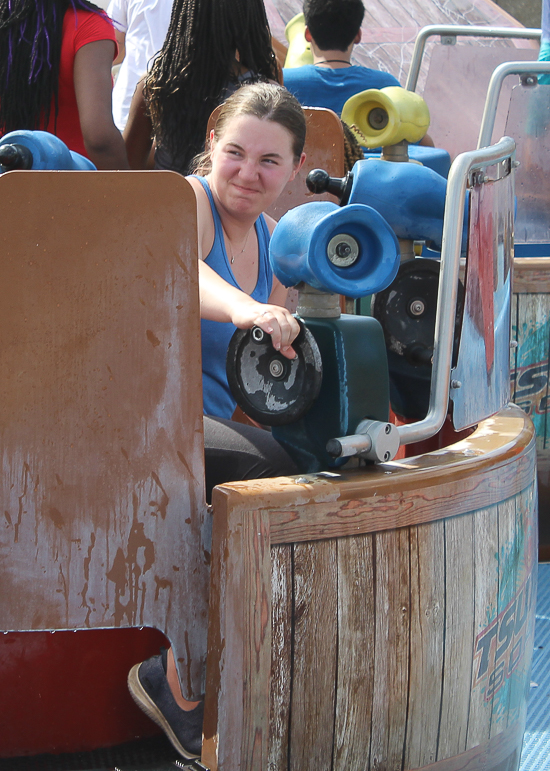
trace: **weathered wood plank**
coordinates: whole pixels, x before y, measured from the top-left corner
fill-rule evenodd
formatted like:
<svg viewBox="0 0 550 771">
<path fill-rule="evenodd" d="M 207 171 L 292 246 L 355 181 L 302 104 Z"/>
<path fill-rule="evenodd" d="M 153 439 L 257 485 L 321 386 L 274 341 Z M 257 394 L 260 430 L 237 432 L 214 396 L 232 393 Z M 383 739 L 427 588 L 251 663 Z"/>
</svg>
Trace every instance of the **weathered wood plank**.
<svg viewBox="0 0 550 771">
<path fill-rule="evenodd" d="M 372 731 L 370 761 L 370 768 L 388 771 L 401 771 L 405 744 L 409 667 L 410 562 L 409 553 L 409 529 L 396 530 L 375 535 L 375 604 L 376 608 L 374 678 L 376 687 L 372 695 Z"/>
<path fill-rule="evenodd" d="M 213 547 L 218 555 L 223 554 L 224 560 L 214 560 L 212 575 L 212 599 L 211 612 L 219 621 L 209 629 L 203 758 L 211 769 L 247 768 L 251 771 L 264 771 L 267 766 L 271 659 L 271 561 L 269 543 L 269 517 L 266 511 L 237 512 L 225 511 L 221 501 L 218 512 L 218 527 L 214 528 Z M 224 719 L 217 722 L 222 713 Z"/>
<path fill-rule="evenodd" d="M 501 502 L 498 506 L 498 538 L 499 580 L 496 616 L 499 617 L 508 610 L 514 612 L 512 605 L 517 590 L 518 578 L 518 550 L 520 545 L 516 540 L 516 497 Z M 493 671 L 488 678 L 487 689 L 492 698 L 492 711 L 491 738 L 503 731 L 507 726 L 508 710 L 510 701 L 510 683 L 506 676 L 506 663 L 499 654 L 507 641 L 502 639 L 507 620 L 503 619 L 504 624 L 500 625 L 499 633 L 495 636 L 495 643 L 491 650 L 493 655 L 490 662 Z"/>
<path fill-rule="evenodd" d="M 338 540 L 338 659 L 334 757 L 334 771 L 347 771 L 352 768 L 362 768 L 370 751 L 372 708 L 371 696 L 374 689 L 375 622 L 373 536 L 353 537 Z"/>
<path fill-rule="evenodd" d="M 537 434 L 537 449 L 545 449 L 550 443 L 547 438 L 548 428 L 549 362 L 550 328 L 550 294 L 518 294 L 517 299 L 517 313 L 513 330 L 513 335 L 518 344 L 515 353 L 515 371 L 511 372 L 513 388 L 512 399 L 532 418 Z"/>
<path fill-rule="evenodd" d="M 445 626 L 445 568 L 444 557 L 445 549 L 444 522 L 437 522 L 410 529 L 411 559 L 411 631 L 410 652 L 411 664 L 407 726 L 407 743 L 405 751 L 404 770 L 416 769 L 436 761 L 439 721 L 433 717 L 439 714 L 441 695 L 441 681 Z"/>
<path fill-rule="evenodd" d="M 377 483 L 373 490 L 356 488 L 357 499 L 352 497 L 354 491 L 352 485 L 348 490 L 349 496 L 325 503 L 320 501 L 306 506 L 308 485 L 304 484 L 304 498 L 299 497 L 300 505 L 273 511 L 271 521 L 273 543 L 280 542 L 319 539 L 336 536 L 351 535 L 357 532 L 373 532 L 429 522 L 446 517 L 451 510 L 455 514 L 461 514 L 478 507 L 482 508 L 502 499 L 503 494 L 515 494 L 530 481 L 535 457 L 534 449 L 514 464 L 514 473 L 505 467 L 491 473 L 473 473 L 467 477 L 442 479 L 440 484 L 421 486 L 415 491 L 409 489 L 405 495 L 398 490 L 398 481 L 392 477 L 392 464 L 386 464 L 386 468 L 373 469 L 372 474 Z M 320 483 L 312 476 L 311 481 L 317 489 Z M 405 482 L 406 470 L 400 477 L 399 482 Z M 409 459 L 409 466 L 414 469 L 414 459 Z M 352 482 L 352 473 L 344 475 Z"/>
<path fill-rule="evenodd" d="M 337 657 L 337 586 L 336 541 L 322 541 L 315 543 L 297 545 L 294 550 L 294 664 L 291 716 L 291 746 L 290 771 L 303 771 L 307 768 L 330 771 L 332 763 L 332 752 L 334 729 L 336 667 Z"/>
<path fill-rule="evenodd" d="M 474 587 L 474 628 L 476 639 L 491 622 L 497 613 L 499 561 L 498 556 L 498 505 L 474 513 L 474 562 L 475 566 Z M 486 690 L 483 684 L 475 682 L 479 662 L 474 658 L 473 676 L 466 748 L 469 749 L 485 742 L 491 737 L 492 698 L 487 698 Z"/>
<path fill-rule="evenodd" d="M 445 521 L 445 593 L 446 597 L 445 620 L 445 641 L 442 696 L 438 750 L 438 761 L 465 752 L 467 741 L 467 726 L 472 674 L 472 655 L 474 640 L 474 541 L 473 520 L 471 516 L 465 515 L 458 517 L 453 517 Z"/>
<path fill-rule="evenodd" d="M 306 482 L 285 478 L 234 483 L 223 486 L 223 494 L 232 497 L 232 507 L 248 510 L 259 504 L 269 508 L 272 543 L 294 542 L 377 531 L 418 524 L 489 506 L 520 491 L 530 484 L 535 460 L 534 433 L 522 410 L 512 405 L 487 421 L 469 437 L 453 446 L 432 454 L 353 471 L 342 472 L 330 480 L 320 475 L 309 475 Z"/>
<path fill-rule="evenodd" d="M 550 264 L 550 257 L 546 257 L 528 258 L 514 258 L 513 289 L 513 294 L 548 294 L 549 288 Z"/>
<path fill-rule="evenodd" d="M 270 723 L 268 766 L 269 771 L 279 771 L 288 767 L 288 749 L 289 741 L 292 664 L 291 660 L 292 640 L 292 611 L 293 607 L 292 574 L 292 547 L 288 545 L 272 546 L 271 553 L 272 577 L 272 639 L 271 670 Z"/>
</svg>

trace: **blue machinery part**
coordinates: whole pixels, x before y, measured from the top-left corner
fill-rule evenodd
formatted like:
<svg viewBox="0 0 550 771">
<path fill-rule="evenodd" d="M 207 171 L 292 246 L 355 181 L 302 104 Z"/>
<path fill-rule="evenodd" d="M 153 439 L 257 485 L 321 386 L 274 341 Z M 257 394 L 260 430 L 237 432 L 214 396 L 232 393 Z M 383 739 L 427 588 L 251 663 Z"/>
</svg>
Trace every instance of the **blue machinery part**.
<svg viewBox="0 0 550 771">
<path fill-rule="evenodd" d="M 308 203 L 291 210 L 283 216 L 274 231 L 270 244 L 270 258 L 272 269 L 279 280 L 287 287 L 303 282 L 323 292 L 330 292 L 357 298 L 376 292 L 385 287 L 395 278 L 399 265 L 399 244 L 393 232 L 381 215 L 370 206 L 352 205 L 341 208 L 333 203 L 324 201 Z"/>
<path fill-rule="evenodd" d="M 54 135 L 44 131 L 35 131 L 22 130 L 10 132 L 0 139 L 0 173 L 12 170 L 95 170 L 95 166 L 90 160 L 79 154 L 68 149 L 64 142 Z"/>
<path fill-rule="evenodd" d="M 395 235 L 383 217 L 370 207 L 358 204 L 341 208 L 329 202 L 312 202 L 291 210 L 277 224 L 270 243 L 270 261 L 275 274 L 286 286 L 300 285 L 298 312 L 319 348 L 323 371 L 320 391 L 311 408 L 295 422 L 273 426 L 273 434 L 304 470 L 311 472 L 342 465 L 349 455 L 360 453 L 372 460 L 389 460 L 398 449 L 399 442 L 395 427 L 389 424 L 389 381 L 384 336 L 379 322 L 373 318 L 340 314 L 338 294 L 359 297 L 382 290 L 392 282 L 398 270 L 400 257 L 399 245 Z"/>
<path fill-rule="evenodd" d="M 363 204 L 372 207 L 381 214 L 400 239 L 426 241 L 429 247 L 440 252 L 442 243 L 443 220 L 447 185 L 446 179 L 433 170 L 415 163 L 394 163 L 372 158 L 357 162 L 345 178 L 332 178 L 322 170 L 313 170 L 308 176 L 307 183 L 310 190 L 315 193 L 330 192 L 338 197 L 342 205 Z M 464 216 L 463 247 L 465 251 L 467 240 L 467 214 Z"/>
<path fill-rule="evenodd" d="M 318 345 L 323 365 L 323 376 L 319 395 L 308 412 L 298 422 L 273 427 L 273 435 L 281 443 L 302 469 L 310 473 L 329 467 L 338 467 L 347 461 L 347 456 L 335 457 L 329 452 L 331 443 L 356 434 L 362 421 L 367 418 L 389 427 L 389 382 L 386 351 L 382 329 L 378 321 L 373 318 L 348 315 L 342 315 L 337 318 L 310 318 L 303 319 Z M 392 451 L 385 448 L 376 460 L 389 460 L 400 446 L 397 438 Z M 334 453 L 340 456 L 340 447 Z"/>
</svg>

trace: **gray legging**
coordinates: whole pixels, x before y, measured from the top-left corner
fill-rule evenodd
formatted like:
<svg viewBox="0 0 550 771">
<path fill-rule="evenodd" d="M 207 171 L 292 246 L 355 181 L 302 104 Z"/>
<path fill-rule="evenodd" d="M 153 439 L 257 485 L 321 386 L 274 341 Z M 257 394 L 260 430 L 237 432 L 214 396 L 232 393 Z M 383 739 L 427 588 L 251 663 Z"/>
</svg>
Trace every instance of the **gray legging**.
<svg viewBox="0 0 550 771">
<path fill-rule="evenodd" d="M 273 437 L 269 431 L 217 417 L 204 416 L 205 461 L 206 499 L 210 503 L 213 486 L 227 482 L 298 474 L 299 470 L 292 459 Z"/>
</svg>

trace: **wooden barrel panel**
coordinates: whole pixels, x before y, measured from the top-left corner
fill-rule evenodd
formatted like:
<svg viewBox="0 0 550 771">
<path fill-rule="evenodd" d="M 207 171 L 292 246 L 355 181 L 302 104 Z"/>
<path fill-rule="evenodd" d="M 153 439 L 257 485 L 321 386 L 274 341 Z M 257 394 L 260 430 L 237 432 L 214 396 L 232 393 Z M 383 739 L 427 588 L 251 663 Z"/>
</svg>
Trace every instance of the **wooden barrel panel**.
<svg viewBox="0 0 550 771">
<path fill-rule="evenodd" d="M 271 548 L 272 618 L 271 686 L 270 697 L 270 737 L 268 761 L 268 769 L 288 768 L 288 752 L 291 693 L 292 611 L 293 603 L 292 566 L 293 548 L 289 544 Z"/>
<path fill-rule="evenodd" d="M 443 556 L 445 548 L 444 521 L 431 524 L 410 528 L 411 568 L 411 596 L 410 657 L 415 663 L 410 672 L 410 693 L 414 695 L 409 704 L 407 732 L 410 738 L 406 745 L 405 766 L 411 768 L 418 768 L 435 761 L 437 756 L 439 725 L 427 707 L 440 684 L 440 672 L 434 668 L 433 662 L 443 660 L 445 636 L 445 608 L 446 604 L 444 559 L 434 559 L 435 555 Z"/>
<path fill-rule="evenodd" d="M 539 553 L 542 560 L 550 559 L 550 429 L 548 417 L 548 407 L 550 363 L 550 258 L 541 257 L 537 258 L 519 258 L 514 260 L 514 271 L 512 313 L 512 336 L 518 345 L 511 353 L 511 399 L 529 414 L 534 424 L 537 435 L 537 459 L 540 503 L 539 510 L 539 532 L 540 544 Z"/>
<path fill-rule="evenodd" d="M 429 769 L 433 771 L 516 771 L 521 745 L 533 634 L 536 546 L 535 445 L 532 424 L 515 406 L 481 425 L 472 436 L 447 450 L 362 471 L 345 473 L 330 481 L 314 475 L 307 479 L 232 484 L 216 491 L 213 560 L 214 585 L 223 611 L 214 606 L 210 615 L 211 641 L 223 641 L 223 658 L 212 656 L 207 665 L 206 722 L 203 761 L 224 771 L 259 769 L 258 758 L 269 757 L 269 770 L 330 768 L 354 771 Z M 242 636 L 259 610 L 259 588 L 281 601 L 252 640 L 257 659 L 282 660 L 270 693 L 270 674 L 248 660 L 252 642 Z M 243 545 L 243 537 L 256 539 L 259 488 L 268 485 L 261 514 L 271 546 L 266 580 L 254 547 Z M 252 693 L 256 693 L 256 712 L 248 713 Z M 254 568 L 242 566 L 248 550 Z M 266 717 L 273 730 L 266 736 Z"/>
<path fill-rule="evenodd" d="M 366 536 L 339 540 L 337 548 L 338 554 L 338 662 L 335 725 L 334 768 L 353 768 L 359 766 L 369 754 L 372 719 L 372 703 L 363 696 L 373 691 L 374 683 L 375 618 L 374 595 L 374 536 Z"/>
<path fill-rule="evenodd" d="M 374 676 L 375 688 L 372 694 L 372 719 L 370 761 L 370 768 L 387 767 L 388 771 L 396 771 L 401 768 L 406 726 L 407 692 L 409 669 L 408 641 L 409 637 L 409 603 L 410 599 L 409 580 L 410 575 L 408 529 L 378 533 L 375 538 L 375 627 Z"/>
<path fill-rule="evenodd" d="M 321 771 L 325 769 L 330 770 L 333 741 L 335 702 L 334 684 L 336 679 L 337 645 L 337 588 L 336 541 L 324 541 L 317 544 L 298 544 L 294 548 L 293 670 L 291 706 L 291 744 L 290 768 L 300 771 L 311 764 Z"/>
<path fill-rule="evenodd" d="M 474 516 L 474 562 L 476 569 L 474 588 L 474 631 L 476 635 L 487 626 L 496 610 L 498 601 L 499 573 L 499 561 L 497 557 L 499 550 L 499 529 L 498 506 L 496 505 L 476 512 Z M 471 691 L 471 699 L 469 709 L 466 749 L 478 746 L 490 736 L 492 719 L 492 713 L 489 709 L 482 688 L 473 687 Z M 471 676 L 475 679 L 475 674 Z"/>
</svg>

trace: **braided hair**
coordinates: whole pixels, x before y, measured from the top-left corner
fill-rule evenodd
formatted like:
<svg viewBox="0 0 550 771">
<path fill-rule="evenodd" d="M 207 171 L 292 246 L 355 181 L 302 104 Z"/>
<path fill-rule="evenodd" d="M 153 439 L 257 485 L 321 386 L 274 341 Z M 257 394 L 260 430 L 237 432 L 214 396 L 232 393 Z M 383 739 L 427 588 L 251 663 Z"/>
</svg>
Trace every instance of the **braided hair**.
<svg viewBox="0 0 550 771">
<path fill-rule="evenodd" d="M 86 0 L 0 0 L 0 136 L 13 130 L 24 129 L 32 130 L 47 125 L 53 103 L 56 118 L 58 111 L 58 84 L 64 14 L 69 8 L 86 10 L 101 14 L 101 9 Z"/>
<path fill-rule="evenodd" d="M 187 169 L 194 156 L 203 149 L 208 119 L 212 111 L 226 97 L 227 85 L 238 84 L 238 77 L 233 74 L 236 52 L 241 65 L 259 80 L 277 79 L 277 63 L 271 44 L 271 39 L 263 0 L 174 0 L 169 28 L 163 47 L 156 57 L 144 83 L 144 93 L 157 147 L 169 155 L 174 168 Z"/>
</svg>

